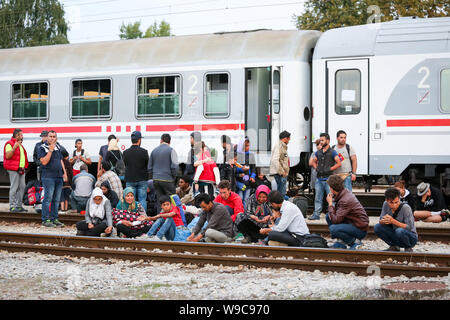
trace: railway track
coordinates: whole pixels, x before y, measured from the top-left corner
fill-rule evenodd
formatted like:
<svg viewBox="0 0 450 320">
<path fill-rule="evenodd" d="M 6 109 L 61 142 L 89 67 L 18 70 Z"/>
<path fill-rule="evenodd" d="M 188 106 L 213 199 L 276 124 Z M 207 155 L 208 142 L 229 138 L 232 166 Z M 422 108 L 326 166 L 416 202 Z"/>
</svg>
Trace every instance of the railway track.
<svg viewBox="0 0 450 320">
<path fill-rule="evenodd" d="M 417 227 L 417 231 L 419 236 L 419 241 L 438 241 L 446 243 L 450 243 L 450 229 L 426 227 L 428 228 L 421 228 Z M 39 214 L 31 213 L 16 213 L 12 214 L 8 212 L 0 212 L 0 221 L 11 223 L 41 223 L 41 217 Z M 73 225 L 85 218 L 81 215 L 77 214 L 59 214 L 59 220 L 66 225 Z M 308 227 L 311 233 L 318 233 L 324 235 L 328 235 L 329 233 L 328 226 L 323 224 L 308 224 Z M 373 230 L 373 226 L 370 225 L 367 238 L 372 239 L 377 238 Z"/>
<path fill-rule="evenodd" d="M 403 275 L 408 277 L 423 276 L 429 277 L 444 276 L 450 274 L 450 254 L 413 253 L 374 251 L 354 251 L 316 248 L 273 247 L 237 244 L 223 244 L 153 241 L 147 241 L 132 239 L 104 238 L 73 236 L 0 232 L 0 250 L 6 250 L 10 252 L 35 252 L 63 256 L 90 257 L 109 259 L 120 259 L 134 261 L 155 261 L 160 262 L 205 265 L 245 266 L 295 269 L 311 271 L 319 270 L 325 272 L 355 273 L 359 275 L 372 275 L 373 270 L 378 268 L 380 276 L 398 276 Z"/>
</svg>

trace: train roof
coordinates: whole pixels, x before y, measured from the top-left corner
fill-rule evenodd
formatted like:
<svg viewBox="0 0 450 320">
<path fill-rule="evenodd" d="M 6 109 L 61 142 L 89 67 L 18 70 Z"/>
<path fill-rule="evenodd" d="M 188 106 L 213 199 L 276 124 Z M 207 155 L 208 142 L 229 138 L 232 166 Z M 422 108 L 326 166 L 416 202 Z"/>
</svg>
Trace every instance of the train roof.
<svg viewBox="0 0 450 320">
<path fill-rule="evenodd" d="M 266 30 L 197 35 L 162 37 L 132 40 L 121 40 L 100 42 L 7 49 L 0 50 L 0 77 L 39 74 L 55 74 L 77 72 L 90 72 L 94 71 L 99 73 L 111 71 L 179 66 L 208 65 L 221 65 L 231 63 L 254 63 L 272 61 L 308 60 L 310 52 L 321 33 L 317 31 L 285 30 L 278 31 Z"/>
<path fill-rule="evenodd" d="M 431 18 L 420 18 L 409 17 L 387 22 L 332 29 L 324 32 L 317 43 L 314 53 L 313 59 L 334 58 L 401 54 L 417 54 L 447 52 L 450 51 L 450 18 L 445 17 Z"/>
</svg>

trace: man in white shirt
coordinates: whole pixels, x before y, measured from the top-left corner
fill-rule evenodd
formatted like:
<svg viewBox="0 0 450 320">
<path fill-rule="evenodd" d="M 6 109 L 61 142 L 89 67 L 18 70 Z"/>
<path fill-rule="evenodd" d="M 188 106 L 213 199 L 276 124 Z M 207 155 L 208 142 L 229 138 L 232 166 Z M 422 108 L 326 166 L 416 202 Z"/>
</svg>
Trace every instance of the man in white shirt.
<svg viewBox="0 0 450 320">
<path fill-rule="evenodd" d="M 262 234 L 268 235 L 267 240 L 269 241 L 268 245 L 276 244 L 273 242 L 279 242 L 291 246 L 301 246 L 305 235 L 310 233 L 302 213 L 296 205 L 288 201 L 285 201 L 283 195 L 278 191 L 272 191 L 269 195 L 269 202 L 271 203 L 273 214 L 276 218 L 280 214 L 280 218 L 277 224 L 269 228 L 264 228 L 259 231 Z"/>
<path fill-rule="evenodd" d="M 332 147 L 337 152 L 342 165 L 333 172 L 339 175 L 343 178 L 345 188 L 352 192 L 352 184 L 356 179 L 357 161 L 357 157 L 354 148 L 346 143 L 347 134 L 344 130 L 339 130 L 336 135 L 338 144 Z"/>
<path fill-rule="evenodd" d="M 88 166 L 92 164 L 92 162 L 90 156 L 86 150 L 82 148 L 83 144 L 82 140 L 78 138 L 75 143 L 76 148 L 73 152 L 72 158 L 69 160 L 71 165 L 72 165 L 73 171 L 73 176 L 75 176 L 81 172 L 80 166 L 81 167 L 84 163 Z"/>
</svg>

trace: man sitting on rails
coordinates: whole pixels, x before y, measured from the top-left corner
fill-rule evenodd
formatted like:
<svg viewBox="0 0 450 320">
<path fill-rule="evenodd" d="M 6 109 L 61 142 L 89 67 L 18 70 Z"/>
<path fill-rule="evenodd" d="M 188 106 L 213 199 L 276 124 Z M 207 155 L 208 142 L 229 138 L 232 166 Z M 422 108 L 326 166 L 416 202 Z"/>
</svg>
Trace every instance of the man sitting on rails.
<svg viewBox="0 0 450 320">
<path fill-rule="evenodd" d="M 231 242 L 233 235 L 233 222 L 229 213 L 223 204 L 214 202 L 208 193 L 201 193 L 196 198 L 197 203 L 203 211 L 200 213 L 200 217 L 191 234 L 187 239 L 187 241 L 194 242 L 198 242 L 205 236 L 205 242 L 219 242 L 217 243 Z M 203 229 L 205 222 L 208 222 L 207 226 Z"/>
<path fill-rule="evenodd" d="M 418 198 L 416 202 L 416 207 L 414 213 L 415 220 L 421 220 L 425 222 L 429 222 L 438 223 L 445 221 L 449 218 L 450 212 L 447 208 L 442 192 L 438 189 L 432 186 L 428 183 L 422 182 L 417 187 L 417 192 Z"/>
<path fill-rule="evenodd" d="M 400 251 L 400 247 L 404 248 L 405 252 L 413 252 L 412 247 L 414 247 L 418 240 L 418 237 L 415 225 L 414 218 L 411 207 L 406 203 L 401 203 L 401 194 L 399 190 L 395 188 L 388 188 L 385 192 L 385 200 L 380 217 L 380 223 L 374 226 L 374 231 L 378 237 L 379 237 L 390 246 L 386 251 Z"/>
<path fill-rule="evenodd" d="M 331 237 L 339 239 L 332 245 L 333 248 L 346 249 L 348 245 L 351 249 L 355 249 L 361 245 L 361 241 L 367 234 L 369 226 L 369 219 L 365 210 L 354 194 L 344 187 L 344 182 L 340 175 L 333 175 L 328 178 L 327 183 L 329 185 L 330 191 L 326 198 L 329 206 L 326 218 L 331 236 Z"/>
</svg>

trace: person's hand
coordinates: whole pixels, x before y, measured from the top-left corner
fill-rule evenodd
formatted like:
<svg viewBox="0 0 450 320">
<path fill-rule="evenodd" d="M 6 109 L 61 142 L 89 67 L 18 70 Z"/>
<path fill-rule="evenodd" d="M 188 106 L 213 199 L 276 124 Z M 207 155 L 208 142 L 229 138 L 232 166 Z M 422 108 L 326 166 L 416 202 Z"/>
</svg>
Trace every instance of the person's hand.
<svg viewBox="0 0 450 320">
<path fill-rule="evenodd" d="M 261 221 L 264 223 L 266 223 L 270 220 L 271 216 L 267 215 L 269 216 L 265 216 Z"/>
<path fill-rule="evenodd" d="M 251 181 L 249 182 L 255 183 L 255 179 L 253 178 L 248 179 Z"/>
<path fill-rule="evenodd" d="M 193 232 L 190 236 L 188 236 L 186 240 L 188 241 L 192 241 L 195 235 Z"/>
<path fill-rule="evenodd" d="M 353 174 L 352 172 L 351 177 L 351 181 L 356 181 L 356 174 Z"/>
<path fill-rule="evenodd" d="M 53 152 L 55 148 L 56 144 L 50 144 L 49 147 L 49 151 Z"/>
<path fill-rule="evenodd" d="M 392 224 L 393 217 L 389 215 L 385 215 L 380 221 L 381 224 Z"/>
<path fill-rule="evenodd" d="M 147 217 L 142 215 L 138 217 L 137 220 L 138 221 L 143 221 L 147 220 Z"/>
<path fill-rule="evenodd" d="M 131 222 L 126 220 L 122 220 L 122 224 L 128 227 L 131 227 L 132 225 L 132 223 Z"/>
<path fill-rule="evenodd" d="M 68 182 L 68 178 L 66 173 L 64 173 L 63 176 L 63 180 L 64 182 Z"/>
<path fill-rule="evenodd" d="M 326 199 L 329 206 L 332 206 L 333 200 L 333 195 L 334 194 L 330 193 L 328 194 Z"/>
<path fill-rule="evenodd" d="M 261 228 L 259 232 L 260 232 L 260 234 L 266 235 L 273 230 L 270 228 Z"/>
<path fill-rule="evenodd" d="M 90 229 L 94 228 L 94 226 L 91 222 L 90 224 L 89 222 L 88 227 Z"/>
<path fill-rule="evenodd" d="M 255 221 L 259 220 L 258 219 L 255 215 L 251 215 L 249 216 L 250 218 L 251 219 Z"/>
<path fill-rule="evenodd" d="M 108 226 L 105 230 L 105 233 L 108 234 L 110 234 L 112 231 L 112 226 L 109 227 Z"/>
</svg>

